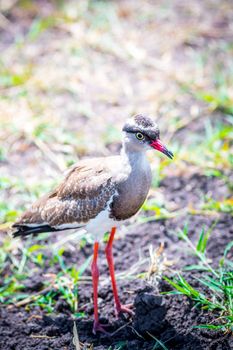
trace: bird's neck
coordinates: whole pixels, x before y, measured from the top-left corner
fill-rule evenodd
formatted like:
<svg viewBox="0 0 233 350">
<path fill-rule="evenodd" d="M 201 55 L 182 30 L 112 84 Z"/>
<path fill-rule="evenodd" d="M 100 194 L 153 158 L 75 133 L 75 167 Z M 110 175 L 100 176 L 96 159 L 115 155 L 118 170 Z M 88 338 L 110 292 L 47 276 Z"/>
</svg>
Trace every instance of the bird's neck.
<svg viewBox="0 0 233 350">
<path fill-rule="evenodd" d="M 129 165 L 132 170 L 137 170 L 140 168 L 148 168 L 149 163 L 146 156 L 146 153 L 143 151 L 129 150 L 123 145 L 122 149 L 121 150 L 121 156 L 125 165 Z"/>
</svg>

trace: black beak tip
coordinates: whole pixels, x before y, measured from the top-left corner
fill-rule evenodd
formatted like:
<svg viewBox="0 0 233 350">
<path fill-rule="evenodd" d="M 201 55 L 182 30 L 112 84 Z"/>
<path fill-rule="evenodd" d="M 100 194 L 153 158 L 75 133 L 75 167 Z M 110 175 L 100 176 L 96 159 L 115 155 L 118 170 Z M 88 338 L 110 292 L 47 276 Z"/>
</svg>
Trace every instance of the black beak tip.
<svg viewBox="0 0 233 350">
<path fill-rule="evenodd" d="M 175 158 L 174 157 L 174 155 L 171 151 L 167 150 L 166 150 L 165 154 L 171 159 Z"/>
</svg>

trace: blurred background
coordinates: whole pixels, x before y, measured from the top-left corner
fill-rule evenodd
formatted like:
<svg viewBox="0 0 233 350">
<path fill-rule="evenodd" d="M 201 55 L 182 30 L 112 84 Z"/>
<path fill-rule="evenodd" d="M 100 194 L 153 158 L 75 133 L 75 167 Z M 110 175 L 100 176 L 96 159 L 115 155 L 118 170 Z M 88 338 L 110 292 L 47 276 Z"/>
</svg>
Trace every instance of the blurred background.
<svg viewBox="0 0 233 350">
<path fill-rule="evenodd" d="M 114 153 L 119 151 L 122 125 L 127 117 L 137 113 L 150 114 L 158 121 L 163 139 L 176 155 L 175 162 L 171 163 L 163 158 L 159 166 L 157 157 L 150 155 L 155 169 L 155 185 L 167 173 L 176 175 L 194 172 L 220 175 L 228 172 L 232 164 L 232 154 L 229 149 L 232 135 L 233 93 L 233 22 L 233 7 L 231 1 L 210 0 L 189 2 L 183 1 L 132 1 L 128 0 L 116 1 L 62 1 L 0 0 L 0 164 L 1 168 L 0 177 L 0 219 L 2 223 L 14 221 L 19 212 L 42 192 L 50 188 L 59 174 L 81 157 Z"/>
</svg>

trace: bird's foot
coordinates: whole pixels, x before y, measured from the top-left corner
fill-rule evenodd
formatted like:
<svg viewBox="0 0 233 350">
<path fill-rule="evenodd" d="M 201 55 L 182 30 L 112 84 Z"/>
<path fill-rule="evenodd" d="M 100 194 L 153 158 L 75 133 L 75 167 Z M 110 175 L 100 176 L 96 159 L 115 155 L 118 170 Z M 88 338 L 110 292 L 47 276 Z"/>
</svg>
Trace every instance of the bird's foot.
<svg viewBox="0 0 233 350">
<path fill-rule="evenodd" d="M 120 304 L 120 305 L 116 307 L 116 313 L 117 317 L 118 317 L 123 314 L 125 313 L 131 316 L 133 316 L 135 314 L 132 309 L 133 308 L 133 304 L 123 305 Z"/>
<path fill-rule="evenodd" d="M 106 335 L 110 334 L 105 330 L 105 327 L 109 326 L 105 324 L 102 324 L 98 321 L 94 321 L 93 328 L 93 330 L 92 330 L 95 335 L 97 333 L 95 332 L 100 332 L 106 334 Z"/>
</svg>

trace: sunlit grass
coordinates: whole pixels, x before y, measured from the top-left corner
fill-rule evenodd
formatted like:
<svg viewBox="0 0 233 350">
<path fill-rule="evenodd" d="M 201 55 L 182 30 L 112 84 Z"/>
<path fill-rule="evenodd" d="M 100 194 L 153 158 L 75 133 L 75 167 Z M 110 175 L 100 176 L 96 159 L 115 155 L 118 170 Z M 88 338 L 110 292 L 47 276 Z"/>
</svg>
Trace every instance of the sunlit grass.
<svg viewBox="0 0 233 350">
<path fill-rule="evenodd" d="M 5 88 L 20 86 L 24 85 L 27 82 L 31 75 L 31 71 L 30 67 L 25 67 L 23 71 L 21 72 L 17 72 L 3 67 L 0 62 L 0 87 Z"/>
<path fill-rule="evenodd" d="M 29 246 L 25 245 L 18 250 L 22 253 L 16 256 L 13 252 L 15 249 L 15 243 L 7 237 L 0 248 L 0 270 L 4 277 L 0 289 L 0 301 L 4 304 L 27 305 L 27 308 L 37 305 L 49 313 L 53 312 L 56 303 L 58 299 L 64 299 L 72 315 L 79 317 L 83 315 L 78 311 L 78 291 L 79 281 L 89 264 L 91 257 L 85 260 L 83 264 L 77 268 L 74 266 L 67 266 L 63 258 L 64 248 L 54 249 L 51 245 L 52 254 L 48 254 L 48 250 L 45 245 L 37 244 Z M 42 285 L 41 289 L 34 293 L 28 293 L 24 283 L 42 268 L 44 268 L 46 263 L 52 266 L 59 265 L 60 272 L 56 275 L 51 275 L 41 281 Z M 3 272 L 9 267 L 10 262 L 10 272 Z"/>
<path fill-rule="evenodd" d="M 185 161 L 185 162 L 199 166 L 201 170 L 208 173 L 210 169 L 224 172 L 228 171 L 232 168 L 233 164 L 232 148 L 233 136 L 233 125 L 229 124 L 229 125 L 217 122 L 215 124 L 209 121 L 204 123 L 205 127 L 205 133 L 202 135 L 194 135 L 194 141 L 188 145 L 182 145 L 179 150 L 175 158 L 175 161 L 179 167 L 179 162 Z"/>
<path fill-rule="evenodd" d="M 138 223 L 143 223 L 151 221 L 159 220 L 163 220 L 175 217 L 181 214 L 182 212 L 183 211 L 179 211 L 169 210 L 167 207 L 168 203 L 165 203 L 163 199 L 158 196 L 156 197 L 158 198 L 153 198 L 149 199 L 143 204 L 142 209 L 143 212 L 149 213 L 148 216 L 143 217 L 141 216 L 138 217 Z"/>
<path fill-rule="evenodd" d="M 178 234 L 180 238 L 184 240 L 191 249 L 198 259 L 198 264 L 185 267 L 184 269 L 190 271 L 197 270 L 206 272 L 201 277 L 196 278 L 200 285 L 206 288 L 205 292 L 193 287 L 181 273 L 177 273 L 175 277 L 171 278 L 165 277 L 164 278 L 175 290 L 165 294 L 179 294 L 187 296 L 193 301 L 195 306 L 214 314 L 215 316 L 215 321 L 211 324 L 205 324 L 199 325 L 196 327 L 216 330 L 220 330 L 229 332 L 233 330 L 233 276 L 232 269 L 233 265 L 231 261 L 227 259 L 227 255 L 232 249 L 233 245 L 233 241 L 228 243 L 221 258 L 218 263 L 218 267 L 211 263 L 206 252 L 207 245 L 213 226 L 206 232 L 203 229 L 195 246 L 188 236 L 188 226 L 185 226 L 183 230 L 179 230 Z"/>
<path fill-rule="evenodd" d="M 8 176 L 0 176 L 0 188 L 2 195 L 0 202 L 0 224 L 7 223 L 10 225 L 25 209 L 26 205 L 30 204 L 43 194 L 50 191 L 54 188 L 57 181 L 56 179 L 46 179 L 40 182 L 39 184 L 37 180 L 31 181 L 24 181 L 18 177 Z M 14 195 L 13 199 L 9 200 L 9 194 Z"/>
<path fill-rule="evenodd" d="M 40 295 L 36 299 L 31 305 L 33 306 L 37 305 L 44 309 L 50 313 L 54 311 L 54 307 L 58 299 L 62 299 L 66 301 L 72 315 L 76 317 L 80 317 L 84 315 L 84 313 L 78 311 L 78 292 L 79 280 L 85 271 L 90 262 L 91 257 L 85 261 L 83 265 L 81 265 L 77 270 L 74 266 L 70 267 L 67 267 L 62 257 L 63 251 L 61 248 L 53 257 L 53 263 L 59 263 L 61 270 L 53 279 L 51 289 L 47 287 L 51 285 L 51 281 L 44 283 L 48 290 Z"/>
<path fill-rule="evenodd" d="M 212 199 L 208 199 L 202 206 L 202 209 L 205 210 L 215 211 L 219 212 L 228 213 L 233 215 L 233 198 L 229 198 L 221 201 L 217 201 Z"/>
</svg>

